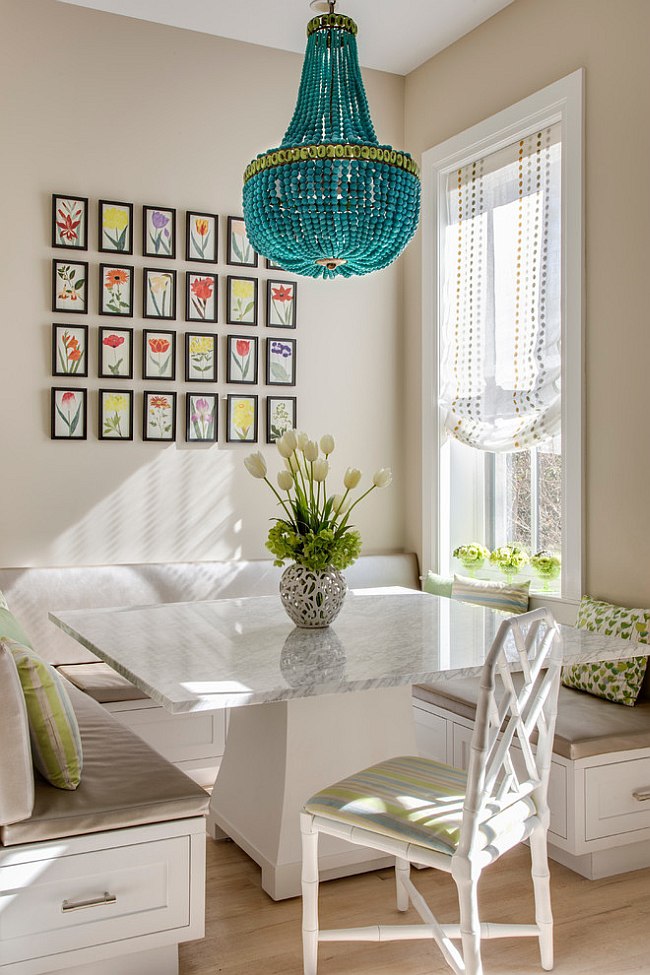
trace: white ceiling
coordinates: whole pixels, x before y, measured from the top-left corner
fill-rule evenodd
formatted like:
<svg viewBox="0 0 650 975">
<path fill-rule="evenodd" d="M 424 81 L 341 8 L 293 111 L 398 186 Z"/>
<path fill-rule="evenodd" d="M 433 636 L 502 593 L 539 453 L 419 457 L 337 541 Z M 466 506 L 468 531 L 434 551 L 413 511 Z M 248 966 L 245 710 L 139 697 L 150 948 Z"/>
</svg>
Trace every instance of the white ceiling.
<svg viewBox="0 0 650 975">
<path fill-rule="evenodd" d="M 340 0 L 336 11 L 351 16 L 359 26 L 358 44 L 361 65 L 404 75 L 508 5 L 512 0 L 381 0 Z M 306 23 L 314 14 L 306 0 L 216 0 L 61 0 L 61 1 L 117 14 L 294 52 L 304 53 Z"/>
</svg>

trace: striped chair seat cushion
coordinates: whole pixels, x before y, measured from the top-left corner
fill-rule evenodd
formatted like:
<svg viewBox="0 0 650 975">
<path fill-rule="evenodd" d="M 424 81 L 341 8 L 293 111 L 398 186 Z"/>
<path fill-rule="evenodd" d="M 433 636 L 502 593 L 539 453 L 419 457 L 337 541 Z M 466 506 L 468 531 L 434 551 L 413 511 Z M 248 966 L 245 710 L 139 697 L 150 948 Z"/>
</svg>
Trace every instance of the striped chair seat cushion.
<svg viewBox="0 0 650 975">
<path fill-rule="evenodd" d="M 454 767 L 423 758 L 409 756 L 395 758 L 378 764 L 351 776 L 317 793 L 304 806 L 308 813 L 372 831 L 394 839 L 452 855 L 458 847 L 468 773 Z M 490 801 L 481 818 L 482 849 L 489 846 L 496 840 L 513 831 L 521 840 L 521 825 L 537 812 L 533 799 L 529 797 L 508 805 Z"/>
</svg>

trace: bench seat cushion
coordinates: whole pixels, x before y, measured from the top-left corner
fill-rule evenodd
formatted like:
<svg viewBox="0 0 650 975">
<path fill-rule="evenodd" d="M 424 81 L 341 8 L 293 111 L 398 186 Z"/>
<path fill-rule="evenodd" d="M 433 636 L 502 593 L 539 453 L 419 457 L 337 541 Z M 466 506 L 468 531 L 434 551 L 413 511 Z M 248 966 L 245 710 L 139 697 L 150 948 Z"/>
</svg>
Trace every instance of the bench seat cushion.
<svg viewBox="0 0 650 975">
<path fill-rule="evenodd" d="M 650 701 L 642 701 L 633 708 L 622 708 L 616 705 L 565 687 L 560 688 L 554 746 L 555 753 L 571 760 L 633 749 L 650 747 Z M 475 720 L 480 678 L 455 677 L 449 680 L 442 680 L 414 687 L 415 697 L 464 718 Z M 521 682 L 521 676 L 514 675 L 516 684 Z"/>
<path fill-rule="evenodd" d="M 68 681 L 100 703 L 148 699 L 147 694 L 141 690 L 107 664 L 102 662 L 91 662 L 83 664 L 57 666 L 58 672 L 64 676 Z"/>
<path fill-rule="evenodd" d="M 70 684 L 68 691 L 78 719 L 83 744 L 84 766 L 81 783 L 75 792 L 54 789 L 38 776 L 36 781 L 33 813 L 30 819 L 0 827 L 0 840 L 4 846 L 55 839 L 62 837 L 204 815 L 209 801 L 208 795 L 187 776 L 167 761 L 85 694 Z"/>
</svg>

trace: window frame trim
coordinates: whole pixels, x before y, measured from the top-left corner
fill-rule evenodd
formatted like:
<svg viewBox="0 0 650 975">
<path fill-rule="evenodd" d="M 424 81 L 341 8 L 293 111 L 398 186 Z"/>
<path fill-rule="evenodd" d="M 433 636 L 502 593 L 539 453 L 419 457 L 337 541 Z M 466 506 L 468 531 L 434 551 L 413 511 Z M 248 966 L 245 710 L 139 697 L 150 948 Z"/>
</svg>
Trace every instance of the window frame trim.
<svg viewBox="0 0 650 975">
<path fill-rule="evenodd" d="M 504 147 L 558 120 L 562 125 L 561 274 L 562 401 L 561 406 L 563 469 L 562 473 L 563 563 L 561 601 L 577 602 L 583 593 L 585 518 L 584 491 L 584 387 L 583 378 L 585 286 L 584 261 L 584 69 L 580 69 L 424 152 L 421 163 L 422 185 L 422 559 L 423 566 L 439 571 L 446 530 L 441 522 L 440 484 L 444 457 L 440 457 L 443 432 L 438 402 L 438 336 L 441 298 L 443 213 L 438 200 L 443 200 L 447 174 L 481 156 Z"/>
</svg>

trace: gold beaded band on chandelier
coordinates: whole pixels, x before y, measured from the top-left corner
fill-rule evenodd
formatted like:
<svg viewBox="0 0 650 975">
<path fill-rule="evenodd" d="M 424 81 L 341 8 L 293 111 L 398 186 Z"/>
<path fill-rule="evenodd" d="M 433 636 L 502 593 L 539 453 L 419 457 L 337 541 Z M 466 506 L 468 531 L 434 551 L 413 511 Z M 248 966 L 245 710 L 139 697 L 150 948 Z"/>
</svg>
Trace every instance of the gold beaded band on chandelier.
<svg viewBox="0 0 650 975">
<path fill-rule="evenodd" d="M 249 164 L 244 173 L 244 183 L 258 173 L 272 167 L 312 159 L 358 159 L 375 161 L 383 163 L 419 177 L 419 168 L 409 154 L 374 146 L 350 144 L 320 144 L 274 150 L 258 157 Z"/>
<path fill-rule="evenodd" d="M 345 30 L 356 36 L 358 29 L 356 23 L 348 16 L 337 14 L 325 14 L 315 17 L 309 21 L 307 27 L 307 37 L 319 30 L 325 30 L 333 28 L 337 28 Z"/>
</svg>

